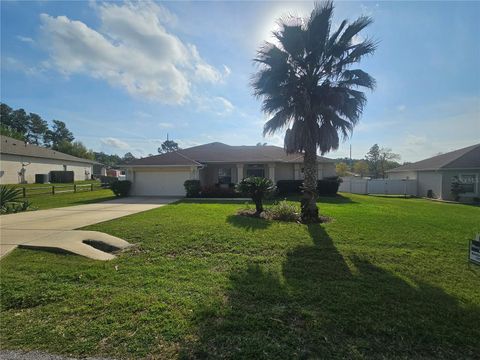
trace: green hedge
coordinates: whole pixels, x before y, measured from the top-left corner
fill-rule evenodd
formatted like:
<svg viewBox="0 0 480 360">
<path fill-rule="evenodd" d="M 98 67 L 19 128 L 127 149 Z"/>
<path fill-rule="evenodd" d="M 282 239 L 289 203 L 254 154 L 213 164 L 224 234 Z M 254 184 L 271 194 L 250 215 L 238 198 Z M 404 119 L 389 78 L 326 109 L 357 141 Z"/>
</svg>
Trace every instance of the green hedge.
<svg viewBox="0 0 480 360">
<path fill-rule="evenodd" d="M 341 179 L 337 177 L 333 177 L 329 178 L 318 180 L 317 185 L 317 193 L 320 195 L 335 195 L 338 191 L 339 186 L 341 182 Z M 277 188 L 279 195 L 300 194 L 302 191 L 303 180 L 279 180 L 277 183 Z"/>
</svg>

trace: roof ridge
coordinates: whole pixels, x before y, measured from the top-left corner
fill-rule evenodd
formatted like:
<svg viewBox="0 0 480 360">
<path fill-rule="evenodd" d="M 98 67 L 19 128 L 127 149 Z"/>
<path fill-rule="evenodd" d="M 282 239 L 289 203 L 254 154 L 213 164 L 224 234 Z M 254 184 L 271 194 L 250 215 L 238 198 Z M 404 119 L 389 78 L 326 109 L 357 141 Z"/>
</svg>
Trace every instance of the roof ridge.
<svg viewBox="0 0 480 360">
<path fill-rule="evenodd" d="M 469 153 L 476 149 L 478 147 L 480 147 L 480 143 L 478 144 L 472 145 L 465 148 L 459 149 L 453 151 L 458 151 L 463 150 L 469 148 L 471 149 L 467 151 L 454 159 L 453 159 L 445 164 L 444 164 L 439 168 L 444 168 L 448 165 L 459 159 Z"/>
<path fill-rule="evenodd" d="M 202 164 L 196 161 L 197 160 L 192 159 L 185 155 L 179 152 L 182 150 L 174 150 L 174 152 L 182 157 L 199 165 L 200 165 Z"/>
</svg>

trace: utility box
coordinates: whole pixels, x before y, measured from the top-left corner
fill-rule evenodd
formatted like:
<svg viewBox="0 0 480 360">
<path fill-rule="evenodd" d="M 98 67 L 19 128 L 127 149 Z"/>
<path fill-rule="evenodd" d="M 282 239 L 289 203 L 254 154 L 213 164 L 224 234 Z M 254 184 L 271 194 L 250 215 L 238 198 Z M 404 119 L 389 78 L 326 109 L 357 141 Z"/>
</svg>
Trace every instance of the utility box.
<svg viewBox="0 0 480 360">
<path fill-rule="evenodd" d="M 47 174 L 35 174 L 35 183 L 40 184 L 48 183 L 49 181 L 49 175 Z"/>
<path fill-rule="evenodd" d="M 55 183 L 73 183 L 74 181 L 74 172 L 72 171 L 51 171 L 50 174 L 50 182 Z"/>
</svg>

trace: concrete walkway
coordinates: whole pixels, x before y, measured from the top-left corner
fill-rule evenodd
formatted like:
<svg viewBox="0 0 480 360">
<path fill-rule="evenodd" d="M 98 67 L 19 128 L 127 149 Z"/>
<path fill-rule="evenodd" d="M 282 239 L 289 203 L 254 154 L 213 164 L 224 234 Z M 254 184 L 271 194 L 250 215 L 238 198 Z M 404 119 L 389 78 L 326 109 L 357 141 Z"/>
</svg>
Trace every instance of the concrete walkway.
<svg viewBox="0 0 480 360">
<path fill-rule="evenodd" d="M 99 250 L 106 247 L 113 249 L 123 249 L 132 245 L 121 239 L 101 232 L 73 230 L 82 227 L 160 207 L 178 200 L 177 198 L 128 197 L 92 204 L 83 205 L 5 215 L 0 217 L 0 258 L 4 256 L 17 247 L 58 249 L 99 260 L 109 260 L 116 257 L 112 254 Z"/>
</svg>

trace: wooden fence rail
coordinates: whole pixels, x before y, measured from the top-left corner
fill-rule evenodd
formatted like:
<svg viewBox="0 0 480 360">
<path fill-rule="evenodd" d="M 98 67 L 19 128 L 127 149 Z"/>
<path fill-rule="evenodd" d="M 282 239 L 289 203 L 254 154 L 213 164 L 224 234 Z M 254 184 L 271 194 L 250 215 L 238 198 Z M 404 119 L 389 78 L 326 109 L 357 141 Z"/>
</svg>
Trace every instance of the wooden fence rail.
<svg viewBox="0 0 480 360">
<path fill-rule="evenodd" d="M 64 193 L 73 193 L 99 190 L 111 188 L 109 184 L 96 184 L 92 183 L 90 184 L 84 184 L 62 185 L 55 185 L 35 187 L 21 187 L 22 191 L 22 195 L 25 199 L 27 196 L 48 195 L 54 195 Z"/>
</svg>

